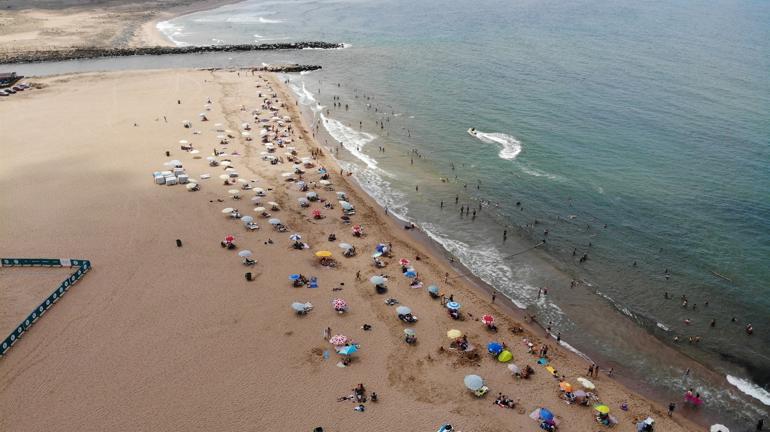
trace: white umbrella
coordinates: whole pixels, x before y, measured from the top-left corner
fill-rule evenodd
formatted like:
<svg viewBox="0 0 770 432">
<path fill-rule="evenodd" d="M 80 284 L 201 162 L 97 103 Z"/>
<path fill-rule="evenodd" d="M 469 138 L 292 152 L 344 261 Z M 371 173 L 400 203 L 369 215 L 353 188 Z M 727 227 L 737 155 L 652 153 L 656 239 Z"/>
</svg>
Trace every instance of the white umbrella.
<svg viewBox="0 0 770 432">
<path fill-rule="evenodd" d="M 514 364 L 510 363 L 512 364 L 508 364 L 508 368 L 513 374 L 520 373 L 520 371 L 519 367 Z"/>
<path fill-rule="evenodd" d="M 227 180 L 230 178 L 229 175 L 225 174 L 223 174 L 219 176 L 220 179 Z"/>
<path fill-rule="evenodd" d="M 243 250 L 238 252 L 238 256 L 245 258 L 252 256 L 252 252 L 249 250 Z"/>
<path fill-rule="evenodd" d="M 255 210 L 253 211 L 260 213 L 267 211 L 265 207 L 257 207 L 253 209 Z"/>
<path fill-rule="evenodd" d="M 210 156 L 205 159 L 210 162 L 217 160 L 216 159 L 216 158 L 212 156 Z"/>
<path fill-rule="evenodd" d="M 577 380 L 582 386 L 584 388 L 588 390 L 591 390 L 595 389 L 595 385 L 589 380 L 585 378 L 581 377 L 580 376 Z"/>
<path fill-rule="evenodd" d="M 190 190 L 194 189 L 199 186 L 198 185 L 197 183 L 188 183 L 186 186 L 187 189 Z"/>
<path fill-rule="evenodd" d="M 254 221 L 254 218 L 251 216 L 243 216 L 241 219 L 242 222 L 246 223 L 250 223 Z"/>
<path fill-rule="evenodd" d="M 340 242 L 339 247 L 345 250 L 349 250 L 354 248 L 353 247 L 351 244 L 347 243 L 341 243 Z"/>
<path fill-rule="evenodd" d="M 252 197 L 251 200 L 254 204 L 259 204 L 261 199 L 260 198 L 255 196 L 256 197 Z"/>
<path fill-rule="evenodd" d="M 294 174 L 290 172 L 285 172 L 281 174 L 281 176 L 286 177 L 290 177 Z"/>
<path fill-rule="evenodd" d="M 241 134 L 243 137 L 250 137 L 251 135 L 251 133 L 247 131 L 242 131 Z"/>
<path fill-rule="evenodd" d="M 281 223 L 280 219 L 275 218 L 272 218 L 268 220 L 271 225 L 280 225 Z"/>
<path fill-rule="evenodd" d="M 301 240 L 302 237 L 301 236 L 299 233 L 294 233 L 288 238 L 293 241 L 297 241 Z"/>
<path fill-rule="evenodd" d="M 224 208 L 221 212 L 224 214 L 231 213 L 235 210 L 232 208 L 228 208 L 230 207 L 226 208 Z"/>
<path fill-rule="evenodd" d="M 200 151 L 196 149 L 197 150 L 193 150 L 188 153 L 195 155 L 196 155 L 200 153 Z"/>
<path fill-rule="evenodd" d="M 405 306 L 400 306 L 396 308 L 396 310 L 397 314 L 402 315 L 412 314 L 412 310 L 409 307 Z"/>
<path fill-rule="evenodd" d="M 223 161 L 219 164 L 226 167 L 228 167 L 232 165 L 232 162 L 230 161 Z M 228 168 L 225 170 L 229 169 L 234 170 L 234 168 Z"/>
<path fill-rule="evenodd" d="M 472 391 L 476 391 L 483 387 L 483 380 L 480 376 L 476 375 L 467 375 L 464 379 L 464 383 L 467 388 Z"/>
<path fill-rule="evenodd" d="M 273 207 L 277 207 L 279 206 L 278 203 L 271 201 L 272 202 L 268 202 L 267 204 Z"/>
<path fill-rule="evenodd" d="M 228 189 L 228 193 L 232 195 L 239 195 L 240 191 L 236 189 L 230 189 L 229 191 Z"/>
<path fill-rule="evenodd" d="M 710 432 L 729 432 L 729 430 L 726 426 L 719 424 L 715 424 L 710 427 Z"/>
<path fill-rule="evenodd" d="M 184 140 L 184 139 L 179 141 L 179 144 L 184 145 L 185 145 L 189 144 L 188 140 Z"/>
<path fill-rule="evenodd" d="M 306 309 L 306 303 L 294 302 L 291 306 L 293 310 L 294 310 L 297 312 L 304 312 Z"/>
<path fill-rule="evenodd" d="M 326 180 L 320 180 L 319 183 L 320 184 L 324 186 L 330 185 L 331 183 L 330 181 Z"/>
</svg>

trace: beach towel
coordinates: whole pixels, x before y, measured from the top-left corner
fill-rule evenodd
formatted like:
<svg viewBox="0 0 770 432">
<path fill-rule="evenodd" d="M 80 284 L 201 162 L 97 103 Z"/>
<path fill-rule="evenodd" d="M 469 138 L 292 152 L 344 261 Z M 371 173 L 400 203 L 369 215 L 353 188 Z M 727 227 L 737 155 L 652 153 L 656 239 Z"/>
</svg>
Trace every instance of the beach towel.
<svg viewBox="0 0 770 432">
<path fill-rule="evenodd" d="M 546 369 L 550 374 L 555 376 L 556 374 L 556 369 L 551 366 L 546 366 Z"/>
<path fill-rule="evenodd" d="M 540 358 L 537 362 L 538 364 L 543 365 L 548 365 L 549 362 L 548 359 L 544 358 Z"/>
</svg>

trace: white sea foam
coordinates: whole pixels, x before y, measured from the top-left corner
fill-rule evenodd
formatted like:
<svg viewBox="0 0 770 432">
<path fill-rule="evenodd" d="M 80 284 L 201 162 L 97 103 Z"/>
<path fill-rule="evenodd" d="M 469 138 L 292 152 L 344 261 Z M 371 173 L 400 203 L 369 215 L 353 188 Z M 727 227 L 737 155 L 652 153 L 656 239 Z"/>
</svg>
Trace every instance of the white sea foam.
<svg viewBox="0 0 770 432">
<path fill-rule="evenodd" d="M 405 222 L 415 222 L 407 216 L 408 210 L 407 204 L 409 199 L 404 192 L 393 189 L 391 183 L 384 179 L 382 175 L 385 172 L 378 168 L 361 167 L 352 162 L 337 160 L 341 168 L 349 172 L 353 173 L 353 177 L 365 192 L 373 198 L 381 207 L 387 207 L 389 213 L 395 216 Z"/>
<path fill-rule="evenodd" d="M 508 160 L 513 160 L 522 152 L 522 144 L 513 136 L 501 133 L 493 133 L 477 131 L 474 136 L 484 143 L 490 144 L 494 144 L 500 147 L 498 155 L 501 159 Z"/>
<path fill-rule="evenodd" d="M 670 328 L 664 324 L 660 322 L 656 322 L 657 327 L 665 331 L 670 331 Z"/>
<path fill-rule="evenodd" d="M 188 46 L 189 44 L 178 40 L 175 38 L 184 35 L 183 31 L 185 27 L 178 25 L 174 24 L 169 21 L 161 21 L 156 24 L 156 29 L 166 36 L 166 38 L 179 47 Z"/>
<path fill-rule="evenodd" d="M 564 347 L 570 351 L 576 354 L 585 360 L 589 361 L 590 362 L 592 361 L 588 356 L 575 348 L 568 343 L 561 339 L 560 344 L 560 345 Z"/>
<path fill-rule="evenodd" d="M 747 380 L 729 375 L 727 375 L 726 378 L 728 382 L 745 394 L 757 399 L 765 405 L 770 406 L 770 392 Z"/>
<path fill-rule="evenodd" d="M 520 165 L 520 169 L 525 173 L 537 177 L 544 177 L 554 181 L 561 181 L 565 180 L 564 177 L 554 174 L 549 173 L 529 167 L 524 165 Z"/>
<path fill-rule="evenodd" d="M 270 19 L 262 17 L 258 17 L 258 22 L 265 24 L 274 24 L 283 23 L 284 21 L 285 20 L 274 19 Z"/>
<path fill-rule="evenodd" d="M 517 281 L 518 279 L 511 268 L 503 263 L 504 255 L 492 245 L 485 245 L 472 247 L 466 243 L 445 236 L 438 227 L 430 223 L 425 223 L 421 227 L 426 234 L 452 254 L 466 267 L 473 270 L 474 274 L 486 283 L 495 287 L 518 307 L 522 309 L 526 308 L 526 299 L 530 298 L 537 290 L 533 287 Z M 522 269 L 526 272 L 530 269 Z"/>
<path fill-rule="evenodd" d="M 366 132 L 356 130 L 333 118 L 327 118 L 323 113 L 319 113 L 320 121 L 329 134 L 337 143 L 341 143 L 344 148 L 354 156 L 366 164 L 369 168 L 373 169 L 377 168 L 377 161 L 362 151 L 365 146 L 378 137 L 377 136 Z"/>
</svg>

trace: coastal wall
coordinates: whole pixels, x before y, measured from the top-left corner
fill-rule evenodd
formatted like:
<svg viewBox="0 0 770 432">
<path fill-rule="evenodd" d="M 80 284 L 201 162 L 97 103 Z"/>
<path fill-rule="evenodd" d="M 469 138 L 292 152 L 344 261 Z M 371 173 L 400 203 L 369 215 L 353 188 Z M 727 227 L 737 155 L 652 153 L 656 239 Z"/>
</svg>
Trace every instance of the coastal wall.
<svg viewBox="0 0 770 432">
<path fill-rule="evenodd" d="M 41 50 L 21 52 L 8 52 L 0 55 L 0 63 L 8 64 L 59 61 L 105 57 L 116 57 L 142 55 L 160 55 L 223 52 L 261 51 L 282 50 L 321 49 L 335 49 L 342 48 L 344 44 L 319 41 L 266 44 L 245 44 L 175 47 L 156 46 L 152 47 L 96 47 L 74 48 L 67 50 Z"/>
</svg>

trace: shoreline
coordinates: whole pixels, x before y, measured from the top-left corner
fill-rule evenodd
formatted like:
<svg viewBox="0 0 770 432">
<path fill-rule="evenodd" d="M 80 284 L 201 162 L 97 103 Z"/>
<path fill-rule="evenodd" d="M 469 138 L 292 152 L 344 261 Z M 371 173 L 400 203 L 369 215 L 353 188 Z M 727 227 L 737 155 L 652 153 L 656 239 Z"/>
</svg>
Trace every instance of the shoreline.
<svg viewBox="0 0 770 432">
<path fill-rule="evenodd" d="M 131 42 L 131 46 L 146 46 L 153 43 L 157 46 L 178 46 L 164 33 L 156 26 L 161 22 L 166 21 L 199 12 L 216 9 L 225 6 L 242 2 L 246 0 L 217 0 L 209 1 L 203 0 L 194 4 L 169 9 L 160 12 L 158 16 L 143 24 L 134 36 Z"/>
<path fill-rule="evenodd" d="M 449 273 L 450 287 L 453 281 L 460 280 L 469 286 L 471 291 L 498 314 L 502 315 L 514 320 L 513 325 L 521 327 L 537 337 L 545 339 L 549 343 L 557 343 L 554 336 L 547 333 L 546 329 L 539 321 L 533 322 L 527 319 L 529 313 L 528 309 L 519 307 L 512 300 L 476 275 L 458 260 L 453 262 L 449 258 L 452 254 L 439 243 L 433 239 L 418 226 L 412 230 L 404 230 L 404 221 L 394 214 L 385 212 L 385 208 L 378 203 L 375 198 L 368 194 L 355 178 L 344 176 L 343 181 L 359 200 L 364 201 L 369 208 L 375 209 L 376 218 L 387 226 L 392 235 L 419 252 L 421 257 L 425 256 L 442 272 Z M 609 378 L 618 383 L 629 391 L 640 395 L 656 405 L 660 410 L 665 411 L 666 402 L 660 398 L 655 398 L 649 388 L 633 379 L 624 379 L 614 376 Z M 273 81 L 281 89 L 279 95 L 296 103 L 290 111 L 297 112 L 305 128 L 312 131 L 308 126 L 310 113 L 306 110 L 298 109 L 298 98 L 279 78 Z M 697 420 L 679 413 L 675 420 L 682 426 L 694 430 L 710 426 L 707 422 L 698 422 Z M 557 346 L 576 361 L 583 361 L 588 366 L 592 360 L 590 355 L 574 348 L 570 349 L 559 343 Z M 318 136 L 311 135 L 315 147 L 324 150 L 322 157 L 327 164 L 335 167 L 335 171 L 341 169 L 336 158 L 327 154 L 328 148 L 320 144 Z M 334 143 L 334 138 L 329 135 L 325 128 L 321 127 L 318 132 Z M 491 302 L 491 297 L 494 292 L 497 296 L 494 303 Z M 438 282 L 439 286 L 447 284 Z M 606 369 L 602 373 L 606 376 Z M 640 391 L 647 388 L 647 392 Z"/>
</svg>

